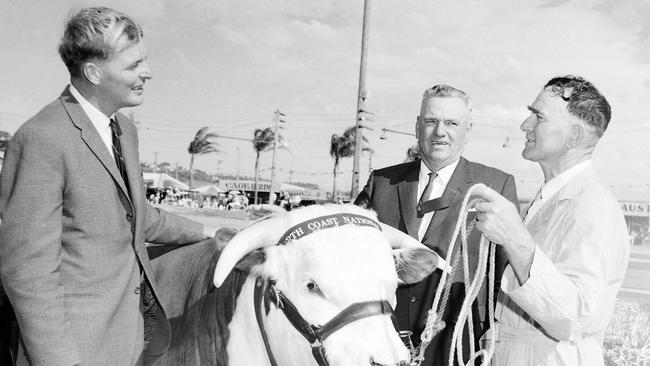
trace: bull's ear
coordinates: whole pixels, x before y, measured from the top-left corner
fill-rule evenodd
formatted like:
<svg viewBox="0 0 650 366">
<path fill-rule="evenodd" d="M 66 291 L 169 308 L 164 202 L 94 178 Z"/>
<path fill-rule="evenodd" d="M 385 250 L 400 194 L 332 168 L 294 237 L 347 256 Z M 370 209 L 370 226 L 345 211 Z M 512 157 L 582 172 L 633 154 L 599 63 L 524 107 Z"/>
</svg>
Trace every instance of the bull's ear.
<svg viewBox="0 0 650 366">
<path fill-rule="evenodd" d="M 214 238 L 216 242 L 218 250 L 222 250 L 239 231 L 235 229 L 230 227 L 221 227 L 215 232 L 215 236 Z"/>
<path fill-rule="evenodd" d="M 393 254 L 395 262 L 397 275 L 399 280 L 399 284 L 411 284 L 419 282 L 428 276 L 438 268 L 445 269 L 444 261 L 433 251 L 424 247 L 411 247 L 413 248 L 397 249 L 393 250 Z"/>
<path fill-rule="evenodd" d="M 262 264 L 266 261 L 266 254 L 264 249 L 258 249 L 249 253 L 245 256 L 236 264 L 235 268 L 243 271 L 247 273 L 251 272 L 251 270 L 257 267 Z"/>
</svg>

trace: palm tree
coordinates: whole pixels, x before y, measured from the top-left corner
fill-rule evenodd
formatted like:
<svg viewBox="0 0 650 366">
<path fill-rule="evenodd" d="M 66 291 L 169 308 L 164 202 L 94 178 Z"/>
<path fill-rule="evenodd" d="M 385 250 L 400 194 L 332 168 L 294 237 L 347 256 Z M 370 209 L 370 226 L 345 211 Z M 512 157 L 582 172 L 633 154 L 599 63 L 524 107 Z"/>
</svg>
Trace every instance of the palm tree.
<svg viewBox="0 0 650 366">
<path fill-rule="evenodd" d="M 191 156 L 190 167 L 190 174 L 189 189 L 191 190 L 193 186 L 193 168 L 194 160 L 196 155 L 204 155 L 210 153 L 216 153 L 220 151 L 217 148 L 218 144 L 210 139 L 217 138 L 217 134 L 208 132 L 208 127 L 203 127 L 197 131 L 195 137 L 190 143 L 188 147 L 188 151 Z"/>
<path fill-rule="evenodd" d="M 332 200 L 336 203 L 336 182 L 338 167 L 341 159 L 344 158 L 353 156 L 355 148 L 356 127 L 352 126 L 344 131 L 343 135 L 333 134 L 331 138 L 330 150 L 330 154 L 334 160 L 333 177 L 333 181 Z M 370 147 L 362 147 L 362 151 L 374 152 Z M 363 140 L 364 144 L 368 142 L 367 138 L 364 135 Z"/>
<path fill-rule="evenodd" d="M 256 153 L 255 169 L 254 184 L 254 204 L 258 204 L 258 173 L 260 153 L 269 150 L 273 148 L 275 137 L 274 130 L 270 127 L 263 129 L 255 129 L 254 136 L 252 141 L 254 149 Z"/>
</svg>

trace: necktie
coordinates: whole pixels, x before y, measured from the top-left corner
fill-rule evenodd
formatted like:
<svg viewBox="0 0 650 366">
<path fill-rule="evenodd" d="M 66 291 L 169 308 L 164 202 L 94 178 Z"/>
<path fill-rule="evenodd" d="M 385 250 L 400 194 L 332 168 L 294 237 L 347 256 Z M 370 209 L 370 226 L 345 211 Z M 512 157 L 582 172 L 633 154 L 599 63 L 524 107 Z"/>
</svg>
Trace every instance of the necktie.
<svg viewBox="0 0 650 366">
<path fill-rule="evenodd" d="M 423 210 L 422 205 L 423 202 L 428 201 L 430 196 L 433 189 L 433 182 L 437 176 L 437 173 L 433 172 L 432 172 L 430 173 L 429 174 L 429 179 L 427 184 L 418 202 L 417 211 L 417 217 L 421 220 L 425 213 Z"/>
<path fill-rule="evenodd" d="M 115 160 L 118 169 L 128 190 L 129 189 L 126 170 L 124 160 L 123 160 L 121 144 L 119 138 L 123 134 L 119 126 L 113 118 L 111 118 L 110 123 L 112 142 L 112 147 Z"/>
</svg>

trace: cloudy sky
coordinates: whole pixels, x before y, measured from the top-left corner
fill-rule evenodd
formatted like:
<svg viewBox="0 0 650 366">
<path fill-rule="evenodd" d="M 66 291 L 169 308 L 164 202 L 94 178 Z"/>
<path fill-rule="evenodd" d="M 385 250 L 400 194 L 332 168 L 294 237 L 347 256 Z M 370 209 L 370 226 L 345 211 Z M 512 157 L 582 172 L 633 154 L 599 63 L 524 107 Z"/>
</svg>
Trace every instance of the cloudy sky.
<svg viewBox="0 0 650 366">
<path fill-rule="evenodd" d="M 323 189 L 331 189 L 332 160 L 329 154 L 329 136 L 355 124 L 363 5 L 362 0 L 276 1 L 141 0 L 137 1 L 0 0 L 0 67 L 0 129 L 14 132 L 20 124 L 60 94 L 68 81 L 67 71 L 55 52 L 67 13 L 82 6 L 105 4 L 134 16 L 143 26 L 154 78 L 146 85 L 146 103 L 132 110 L 139 122 L 141 159 L 152 163 L 154 159 L 189 167 L 187 146 L 198 128 L 209 126 L 211 131 L 227 137 L 250 138 L 255 128 L 270 127 L 275 108 L 287 114 L 286 138 L 291 149 L 279 151 L 278 163 L 280 179 L 319 183 Z M 534 0 L 528 1 L 506 0 L 373 0 L 371 7 L 367 82 L 369 110 L 375 113 L 372 131 L 364 131 L 374 152 L 372 167 L 377 168 L 402 162 L 407 148 L 415 142 L 413 137 L 391 133 L 386 140 L 379 139 L 382 127 L 412 133 L 423 89 L 443 82 L 464 89 L 473 97 L 476 115 L 471 139 L 464 156 L 515 174 L 522 197 L 531 196 L 543 180 L 538 166 L 520 158 L 523 141 L 519 126 L 542 84 L 555 75 L 576 74 L 591 80 L 611 102 L 614 118 L 594 157 L 603 180 L 613 187 L 620 199 L 650 201 L 650 2 L 644 0 Z M 199 157 L 195 166 L 210 173 L 253 174 L 255 154 L 250 142 L 219 138 L 222 154 Z M 352 159 L 343 160 L 338 187 L 350 187 Z M 262 154 L 262 175 L 270 176 L 271 152 Z M 369 160 L 363 157 L 362 185 L 368 177 Z"/>
</svg>

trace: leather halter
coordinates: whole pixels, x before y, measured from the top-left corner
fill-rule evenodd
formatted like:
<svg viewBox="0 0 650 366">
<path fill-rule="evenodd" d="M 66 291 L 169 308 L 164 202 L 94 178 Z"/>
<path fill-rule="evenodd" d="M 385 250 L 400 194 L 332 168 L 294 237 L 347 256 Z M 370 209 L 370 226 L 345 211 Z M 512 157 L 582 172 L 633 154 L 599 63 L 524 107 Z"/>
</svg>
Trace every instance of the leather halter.
<svg viewBox="0 0 650 366">
<path fill-rule="evenodd" d="M 296 330 L 311 344 L 312 354 L 319 366 L 328 366 L 323 343 L 329 336 L 346 325 L 361 319 L 377 315 L 392 315 L 392 309 L 387 300 L 370 301 L 354 303 L 344 309 L 325 324 L 321 326 L 312 325 L 303 318 L 293 303 L 279 290 L 275 286 L 275 282 L 258 277 L 255 284 L 254 295 L 254 303 L 256 318 L 269 359 L 272 366 L 279 366 L 274 358 L 262 320 L 262 306 L 268 315 L 269 303 L 273 303 L 285 316 Z"/>
</svg>

